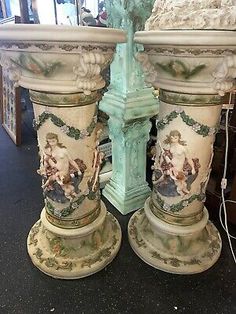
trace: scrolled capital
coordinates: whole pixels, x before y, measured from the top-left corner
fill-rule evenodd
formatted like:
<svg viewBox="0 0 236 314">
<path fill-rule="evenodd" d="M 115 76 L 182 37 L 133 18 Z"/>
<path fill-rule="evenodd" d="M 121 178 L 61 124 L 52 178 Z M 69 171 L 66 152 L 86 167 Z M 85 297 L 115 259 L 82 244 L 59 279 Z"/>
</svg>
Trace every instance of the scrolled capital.
<svg viewBox="0 0 236 314">
<path fill-rule="evenodd" d="M 102 69 L 108 64 L 111 58 L 99 52 L 88 52 L 80 55 L 80 57 L 79 61 L 77 65 L 73 67 L 73 72 L 75 73 L 76 77 L 76 84 L 77 88 L 83 90 L 84 94 L 89 95 L 90 95 L 93 90 L 96 90 L 101 88 L 105 85 L 105 81 L 103 79 L 100 74 L 101 74 Z"/>
<path fill-rule="evenodd" d="M 214 80 L 213 85 L 213 87 L 217 92 L 220 96 L 224 96 L 225 93 L 230 91 L 236 88 L 236 80 L 235 82 L 236 74 L 236 55 L 232 55 L 224 57 L 223 61 L 219 64 L 218 65 L 213 73 Z"/>
</svg>

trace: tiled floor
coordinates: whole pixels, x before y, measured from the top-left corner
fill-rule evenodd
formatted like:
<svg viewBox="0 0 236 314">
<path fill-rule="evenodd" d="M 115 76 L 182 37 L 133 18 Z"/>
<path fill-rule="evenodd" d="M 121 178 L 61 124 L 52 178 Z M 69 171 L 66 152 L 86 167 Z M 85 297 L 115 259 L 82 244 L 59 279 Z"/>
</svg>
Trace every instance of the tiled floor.
<svg viewBox="0 0 236 314">
<path fill-rule="evenodd" d="M 7 314 L 70 313 L 110 313 L 146 313 L 184 313 L 231 314 L 236 313 L 236 267 L 232 259 L 226 238 L 219 226 L 223 239 L 223 250 L 220 258 L 214 267 L 201 274 L 187 276 L 173 275 L 156 270 L 142 262 L 134 253 L 128 244 L 127 233 L 127 225 L 130 215 L 122 217 L 106 200 L 107 208 L 119 219 L 123 232 L 123 240 L 119 254 L 111 264 L 104 270 L 92 276 L 83 279 L 70 281 L 56 280 L 45 275 L 33 266 L 27 254 L 26 243 L 27 235 L 31 227 L 39 217 L 43 204 L 41 189 L 40 178 L 36 171 L 38 167 L 38 156 L 35 135 L 29 125 L 23 123 L 23 142 L 20 147 L 16 147 L 0 126 L 0 314 Z"/>
</svg>

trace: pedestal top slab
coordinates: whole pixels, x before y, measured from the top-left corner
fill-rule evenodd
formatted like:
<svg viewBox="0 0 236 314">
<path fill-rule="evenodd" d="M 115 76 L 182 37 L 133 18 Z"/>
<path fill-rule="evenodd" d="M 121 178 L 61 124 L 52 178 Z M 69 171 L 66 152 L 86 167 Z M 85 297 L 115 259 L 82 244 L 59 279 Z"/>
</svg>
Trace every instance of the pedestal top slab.
<svg viewBox="0 0 236 314">
<path fill-rule="evenodd" d="M 108 28 L 90 27 L 71 26 L 59 25 L 31 25 L 24 24 L 20 25 L 4 25 L 0 27 L 0 41 L 23 41 L 32 42 L 36 41 L 59 42 L 69 42 L 110 43 L 121 43 L 126 41 L 126 35 L 124 31 L 115 29 Z"/>
<path fill-rule="evenodd" d="M 206 30 L 158 30 L 156 31 L 140 31 L 135 33 L 134 40 L 135 42 L 148 45 L 169 45 L 186 46 L 184 45 L 191 46 L 197 46 L 201 45 L 208 46 L 223 46 L 228 45 L 232 46 L 236 45 L 236 31 Z"/>
</svg>

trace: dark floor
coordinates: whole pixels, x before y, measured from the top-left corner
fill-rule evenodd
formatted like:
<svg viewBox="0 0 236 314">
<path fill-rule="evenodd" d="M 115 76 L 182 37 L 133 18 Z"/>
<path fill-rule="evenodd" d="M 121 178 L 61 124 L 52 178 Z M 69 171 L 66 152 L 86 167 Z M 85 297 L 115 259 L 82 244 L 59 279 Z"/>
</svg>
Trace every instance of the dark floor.
<svg viewBox="0 0 236 314">
<path fill-rule="evenodd" d="M 17 148 L 0 126 L 0 248 L 0 313 L 4 314 L 65 313 L 110 313 L 148 313 L 198 313 L 217 314 L 236 313 L 236 268 L 230 253 L 229 247 L 221 227 L 219 229 L 223 239 L 223 248 L 221 256 L 216 265 L 209 270 L 201 274 L 185 276 L 169 274 L 156 270 L 142 262 L 134 253 L 129 245 L 127 237 L 127 225 L 130 215 L 122 216 L 105 200 L 108 209 L 119 219 L 123 232 L 123 240 L 119 254 L 111 264 L 102 271 L 84 279 L 67 281 L 53 279 L 45 275 L 35 268 L 27 254 L 26 243 L 27 235 L 31 227 L 39 217 L 43 205 L 40 178 L 36 173 L 38 166 L 38 156 L 35 135 L 27 123 L 23 123 L 23 144 Z M 218 227 L 218 221 L 214 221 Z"/>
</svg>

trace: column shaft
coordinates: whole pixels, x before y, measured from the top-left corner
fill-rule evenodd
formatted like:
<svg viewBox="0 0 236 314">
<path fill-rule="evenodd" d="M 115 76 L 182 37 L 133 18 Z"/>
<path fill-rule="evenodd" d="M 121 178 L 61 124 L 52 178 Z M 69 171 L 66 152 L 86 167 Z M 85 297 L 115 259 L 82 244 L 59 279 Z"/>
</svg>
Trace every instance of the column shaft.
<svg viewBox="0 0 236 314">
<path fill-rule="evenodd" d="M 153 89 L 145 85 L 142 71 L 140 66 L 135 57 L 136 54 L 142 47 L 133 43 L 133 36 L 135 31 L 143 28 L 144 22 L 151 12 L 151 8 L 154 1 L 150 0 L 143 3 L 135 4 L 125 1 L 109 0 L 106 4 L 108 10 L 109 22 L 112 27 L 127 28 L 127 44 L 117 45 L 117 52 L 111 67 L 111 80 L 109 89 L 100 103 L 99 108 L 110 116 L 109 124 L 110 136 L 112 140 L 112 177 L 109 183 L 105 187 L 103 194 L 122 214 L 126 214 L 132 211 L 143 207 L 145 199 L 150 193 L 146 180 L 146 143 L 149 138 L 150 123 L 149 122 L 150 117 L 156 115 L 158 110 L 158 101 L 152 96 Z M 139 152 L 145 155 L 145 157 L 140 157 Z"/>
<path fill-rule="evenodd" d="M 41 271 L 55 278 L 68 279 L 80 278 L 91 274 L 101 269 L 111 261 L 119 249 L 121 232 L 117 221 L 108 213 L 100 198 L 99 175 L 100 166 L 103 158 L 103 153 L 98 150 L 100 131 L 97 124 L 97 101 L 100 96 L 96 91 L 87 96 L 83 93 L 63 94 L 40 92 L 30 90 L 30 94 L 34 109 L 35 117 L 34 123 L 37 130 L 40 160 L 40 164 L 38 172 L 42 177 L 42 186 L 45 206 L 41 214 L 41 218 L 32 228 L 29 234 L 27 242 L 29 254 L 33 262 Z"/>
<path fill-rule="evenodd" d="M 142 204 L 150 193 L 150 190 L 146 181 L 146 168 L 144 167 L 146 163 L 146 143 L 148 139 L 148 132 L 150 128 L 150 123 L 148 119 L 136 120 L 132 123 L 122 124 L 120 120 L 114 118 L 110 118 L 109 122 L 110 136 L 112 140 L 113 171 L 111 180 L 106 186 L 103 194 L 111 201 L 114 206 L 120 210 L 123 214 L 127 214 L 131 209 L 134 210 L 140 208 L 140 204 Z"/>
</svg>

